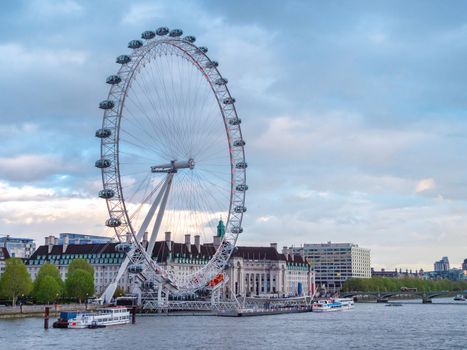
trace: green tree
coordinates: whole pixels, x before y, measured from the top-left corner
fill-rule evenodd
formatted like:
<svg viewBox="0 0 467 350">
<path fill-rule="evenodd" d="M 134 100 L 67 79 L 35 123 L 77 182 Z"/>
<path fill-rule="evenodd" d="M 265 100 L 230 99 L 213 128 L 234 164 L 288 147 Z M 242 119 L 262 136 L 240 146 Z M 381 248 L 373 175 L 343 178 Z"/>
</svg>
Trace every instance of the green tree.
<svg viewBox="0 0 467 350">
<path fill-rule="evenodd" d="M 68 273 L 72 272 L 78 269 L 84 270 L 91 274 L 93 277 L 94 275 L 94 269 L 92 266 L 87 260 L 83 259 L 75 259 L 69 264 L 68 269 Z"/>
<path fill-rule="evenodd" d="M 45 263 L 40 269 L 38 273 L 34 282 L 33 295 L 38 302 L 42 302 L 55 301 L 59 296 L 63 295 L 64 284 L 61 278 L 60 273 L 58 269 L 55 265 L 49 263 Z M 43 281 L 45 277 L 49 277 L 54 280 L 54 283 L 50 283 L 50 279 L 47 279 L 48 283 L 44 283 Z M 48 287 L 52 290 L 47 291 Z"/>
<path fill-rule="evenodd" d="M 85 299 L 94 295 L 94 278 L 92 274 L 85 270 L 81 269 L 75 269 L 68 272 L 67 277 L 65 283 L 65 288 L 68 296 L 73 298 L 77 298 L 80 303 Z"/>
<path fill-rule="evenodd" d="M 47 275 L 42 278 L 38 284 L 34 294 L 36 301 L 40 303 L 46 303 L 48 304 L 52 302 L 56 301 L 63 291 L 63 288 L 56 279 L 49 275 Z"/>
<path fill-rule="evenodd" d="M 120 297 L 125 295 L 124 289 L 120 287 L 117 287 L 114 293 L 113 298 L 115 298 Z"/>
<path fill-rule="evenodd" d="M 6 262 L 5 270 L 0 279 L 0 293 L 6 297 L 12 299 L 12 305 L 16 305 L 17 297 L 23 295 L 27 295 L 31 292 L 33 285 L 29 274 L 26 267 L 20 258 L 9 258 Z"/>
</svg>

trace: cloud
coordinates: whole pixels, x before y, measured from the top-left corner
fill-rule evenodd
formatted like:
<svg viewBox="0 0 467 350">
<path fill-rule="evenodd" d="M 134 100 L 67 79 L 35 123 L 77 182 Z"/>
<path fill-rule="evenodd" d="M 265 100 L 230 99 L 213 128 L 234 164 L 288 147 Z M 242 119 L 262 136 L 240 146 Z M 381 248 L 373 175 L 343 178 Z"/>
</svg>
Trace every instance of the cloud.
<svg viewBox="0 0 467 350">
<path fill-rule="evenodd" d="M 436 183 L 434 179 L 432 178 L 426 178 L 428 179 L 423 179 L 421 180 L 417 183 L 415 191 L 418 193 L 423 192 L 428 190 L 433 189 L 436 187 Z"/>
<path fill-rule="evenodd" d="M 25 48 L 22 44 L 16 43 L 2 43 L 0 46 L 0 64 L 4 67 L 4 71 L 6 66 L 10 72 L 12 69 L 16 71 L 29 70 L 38 66 L 61 67 L 64 65 L 82 65 L 87 61 L 88 55 L 83 51 L 65 49 L 29 48 Z"/>
<path fill-rule="evenodd" d="M 165 14 L 163 10 L 163 7 L 158 4 L 154 3 L 143 3 L 139 4 L 132 4 L 129 9 L 123 17 L 122 23 L 126 24 L 135 25 L 140 25 L 148 22 L 157 18 L 164 17 Z"/>
<path fill-rule="evenodd" d="M 71 171 L 78 170 L 78 165 L 76 165 L 72 162 L 67 162 L 59 156 L 55 154 L 24 154 L 11 157 L 0 157 L 0 177 L 12 181 L 30 181 L 43 179 L 55 174 L 67 173 Z"/>
<path fill-rule="evenodd" d="M 69 0 L 34 0 L 29 3 L 29 11 L 30 15 L 37 19 L 41 20 L 74 15 L 80 15 L 84 12 L 84 8 L 79 4 L 75 1 Z"/>
</svg>

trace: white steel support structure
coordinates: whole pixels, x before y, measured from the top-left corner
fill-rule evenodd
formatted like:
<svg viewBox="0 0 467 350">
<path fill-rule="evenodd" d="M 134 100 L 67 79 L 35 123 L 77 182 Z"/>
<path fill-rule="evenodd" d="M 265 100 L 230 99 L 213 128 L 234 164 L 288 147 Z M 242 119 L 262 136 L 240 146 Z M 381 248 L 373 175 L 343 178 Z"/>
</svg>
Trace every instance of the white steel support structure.
<svg viewBox="0 0 467 350">
<path fill-rule="evenodd" d="M 114 294 L 118 281 L 126 270 L 132 273 L 145 294 L 157 295 L 158 303 L 169 293 L 192 293 L 205 287 L 215 276 L 223 271 L 234 249 L 239 234 L 243 232 L 242 221 L 245 208 L 246 178 L 245 145 L 240 127 L 242 121 L 237 115 L 235 100 L 231 95 L 227 86 L 228 81 L 220 73 L 217 62 L 207 56 L 207 48 L 195 45 L 193 36 L 182 37 L 183 31 L 162 27 L 141 33 L 142 40 L 132 40 L 127 46 L 133 50 L 131 54 L 118 56 L 117 61 L 121 66 L 117 73 L 108 77 L 106 82 L 111 85 L 108 97 L 98 105 L 104 112 L 102 127 L 95 134 L 101 141 L 101 157 L 95 164 L 102 172 L 103 188 L 98 195 L 106 200 L 110 218 L 105 223 L 113 229 L 122 249 L 127 256 L 118 273 L 103 295 L 104 302 L 109 302 Z M 167 212 L 184 216 L 182 222 L 185 228 L 204 230 L 214 217 L 224 216 L 227 220 L 221 243 L 209 262 L 200 269 L 190 274 L 178 274 L 159 265 L 152 255 L 159 231 L 171 222 L 164 218 Z M 133 176 L 141 162 L 150 162 L 150 159 L 168 163 L 156 166 L 147 164 L 150 169 L 145 178 Z M 153 220 L 153 227 L 147 248 L 141 244 L 142 237 Z M 137 219 L 146 202 L 152 203 L 141 224 Z M 166 177 L 157 185 L 148 176 L 152 174 Z M 131 242 L 124 242 L 128 232 L 133 237 Z M 179 177 L 174 175 L 183 168 L 184 174 Z M 185 196 L 187 200 L 174 203 L 181 196 Z M 149 200 L 157 192 L 156 199 Z M 191 225 L 186 222 L 192 217 Z"/>
</svg>

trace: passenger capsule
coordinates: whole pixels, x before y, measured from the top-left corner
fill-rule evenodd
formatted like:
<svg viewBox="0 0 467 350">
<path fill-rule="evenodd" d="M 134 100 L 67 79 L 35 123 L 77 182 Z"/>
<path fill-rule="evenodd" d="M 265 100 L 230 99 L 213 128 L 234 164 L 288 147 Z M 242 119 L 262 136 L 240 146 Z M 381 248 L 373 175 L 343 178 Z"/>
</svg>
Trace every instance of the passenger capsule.
<svg viewBox="0 0 467 350">
<path fill-rule="evenodd" d="M 235 98 L 229 97 L 223 99 L 223 104 L 228 105 L 234 104 L 236 102 Z"/>
<path fill-rule="evenodd" d="M 218 78 L 215 82 L 215 84 L 220 86 L 223 85 L 227 84 L 228 82 L 229 81 L 225 78 Z"/>
<path fill-rule="evenodd" d="M 217 61 L 210 61 L 206 63 L 205 67 L 209 69 L 218 67 L 218 65 L 219 65 Z"/>
<path fill-rule="evenodd" d="M 149 40 L 154 38 L 156 34 L 154 31 L 151 31 L 147 30 L 149 31 L 145 31 L 141 34 L 141 38 L 147 40 Z"/>
<path fill-rule="evenodd" d="M 131 61 L 131 57 L 127 55 L 121 55 L 117 57 L 116 62 L 116 63 L 121 64 L 126 64 L 130 62 Z"/>
<path fill-rule="evenodd" d="M 143 42 L 140 40 L 131 40 L 128 44 L 128 48 L 135 49 L 137 49 L 143 46 Z"/>
<path fill-rule="evenodd" d="M 246 169 L 248 166 L 246 162 L 240 162 L 238 163 L 234 166 L 238 169 Z"/>
<path fill-rule="evenodd" d="M 110 136 L 111 136 L 111 130 L 106 128 L 104 128 L 96 130 L 95 135 L 96 137 L 101 138 L 106 138 Z"/>
<path fill-rule="evenodd" d="M 111 84 L 112 85 L 117 84 L 121 82 L 121 78 L 117 75 L 112 75 L 108 77 L 107 76 L 106 82 L 107 84 Z"/>
<path fill-rule="evenodd" d="M 98 168 L 106 168 L 110 167 L 111 163 L 111 161 L 107 159 L 100 159 L 95 162 L 95 166 Z"/>
<path fill-rule="evenodd" d="M 105 223 L 107 227 L 117 227 L 121 225 L 121 221 L 118 218 L 112 217 L 108 219 L 107 219 Z"/>
<path fill-rule="evenodd" d="M 107 199 L 114 197 L 115 193 L 112 189 L 104 189 L 100 191 L 99 191 L 98 195 L 100 198 Z"/>
<path fill-rule="evenodd" d="M 233 142 L 233 146 L 238 147 L 246 146 L 244 145 L 246 144 L 244 140 L 236 140 Z"/>
<path fill-rule="evenodd" d="M 131 251 L 132 247 L 131 243 L 123 242 L 121 243 L 120 243 L 115 246 L 115 250 L 118 252 L 120 252 L 127 253 Z"/>
<path fill-rule="evenodd" d="M 236 186 L 236 190 L 242 192 L 246 191 L 248 190 L 248 186 L 245 184 L 240 184 Z"/>
<path fill-rule="evenodd" d="M 185 36 L 183 39 L 183 40 L 188 42 L 190 43 L 194 43 L 196 40 L 197 39 L 193 36 Z"/>
<path fill-rule="evenodd" d="M 130 264 L 128 267 L 128 272 L 134 274 L 141 273 L 143 272 L 144 268 L 142 264 Z"/>
<path fill-rule="evenodd" d="M 241 123 L 241 119 L 237 117 L 235 118 L 229 119 L 229 121 L 228 121 L 230 125 L 240 125 Z"/>
<path fill-rule="evenodd" d="M 245 206 L 236 206 L 234 209 L 235 213 L 243 213 L 247 211 L 247 210 Z"/>
<path fill-rule="evenodd" d="M 160 36 L 164 36 L 168 34 L 169 32 L 169 28 L 165 27 L 161 27 L 156 30 L 156 35 Z"/>
<path fill-rule="evenodd" d="M 104 100 L 99 103 L 99 108 L 106 110 L 111 109 L 115 106 L 114 102 L 110 100 Z"/>
<path fill-rule="evenodd" d="M 231 232 L 235 234 L 239 234 L 243 232 L 243 228 L 238 226 L 234 226 L 236 227 L 232 227 Z"/>
<path fill-rule="evenodd" d="M 208 48 L 203 46 L 202 46 L 198 48 L 201 52 L 206 53 L 208 52 Z"/>
<path fill-rule="evenodd" d="M 180 37 L 183 33 L 184 32 L 180 29 L 174 29 L 170 31 L 169 34 L 170 37 Z"/>
</svg>

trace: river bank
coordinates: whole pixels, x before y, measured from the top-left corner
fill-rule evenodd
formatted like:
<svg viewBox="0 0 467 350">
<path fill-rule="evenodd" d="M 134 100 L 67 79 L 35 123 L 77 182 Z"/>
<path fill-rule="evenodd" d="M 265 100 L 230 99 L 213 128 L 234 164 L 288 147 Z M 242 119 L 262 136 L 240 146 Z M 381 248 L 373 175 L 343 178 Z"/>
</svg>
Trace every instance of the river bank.
<svg viewBox="0 0 467 350">
<path fill-rule="evenodd" d="M 95 310 L 100 307 L 99 305 L 73 304 L 59 304 L 55 305 L 54 304 L 50 305 L 37 305 L 9 306 L 0 306 L 0 319 L 26 318 L 29 317 L 43 317 L 46 307 L 50 307 L 50 311 L 49 315 L 54 317 L 58 315 L 61 311 L 72 310 Z"/>
</svg>

